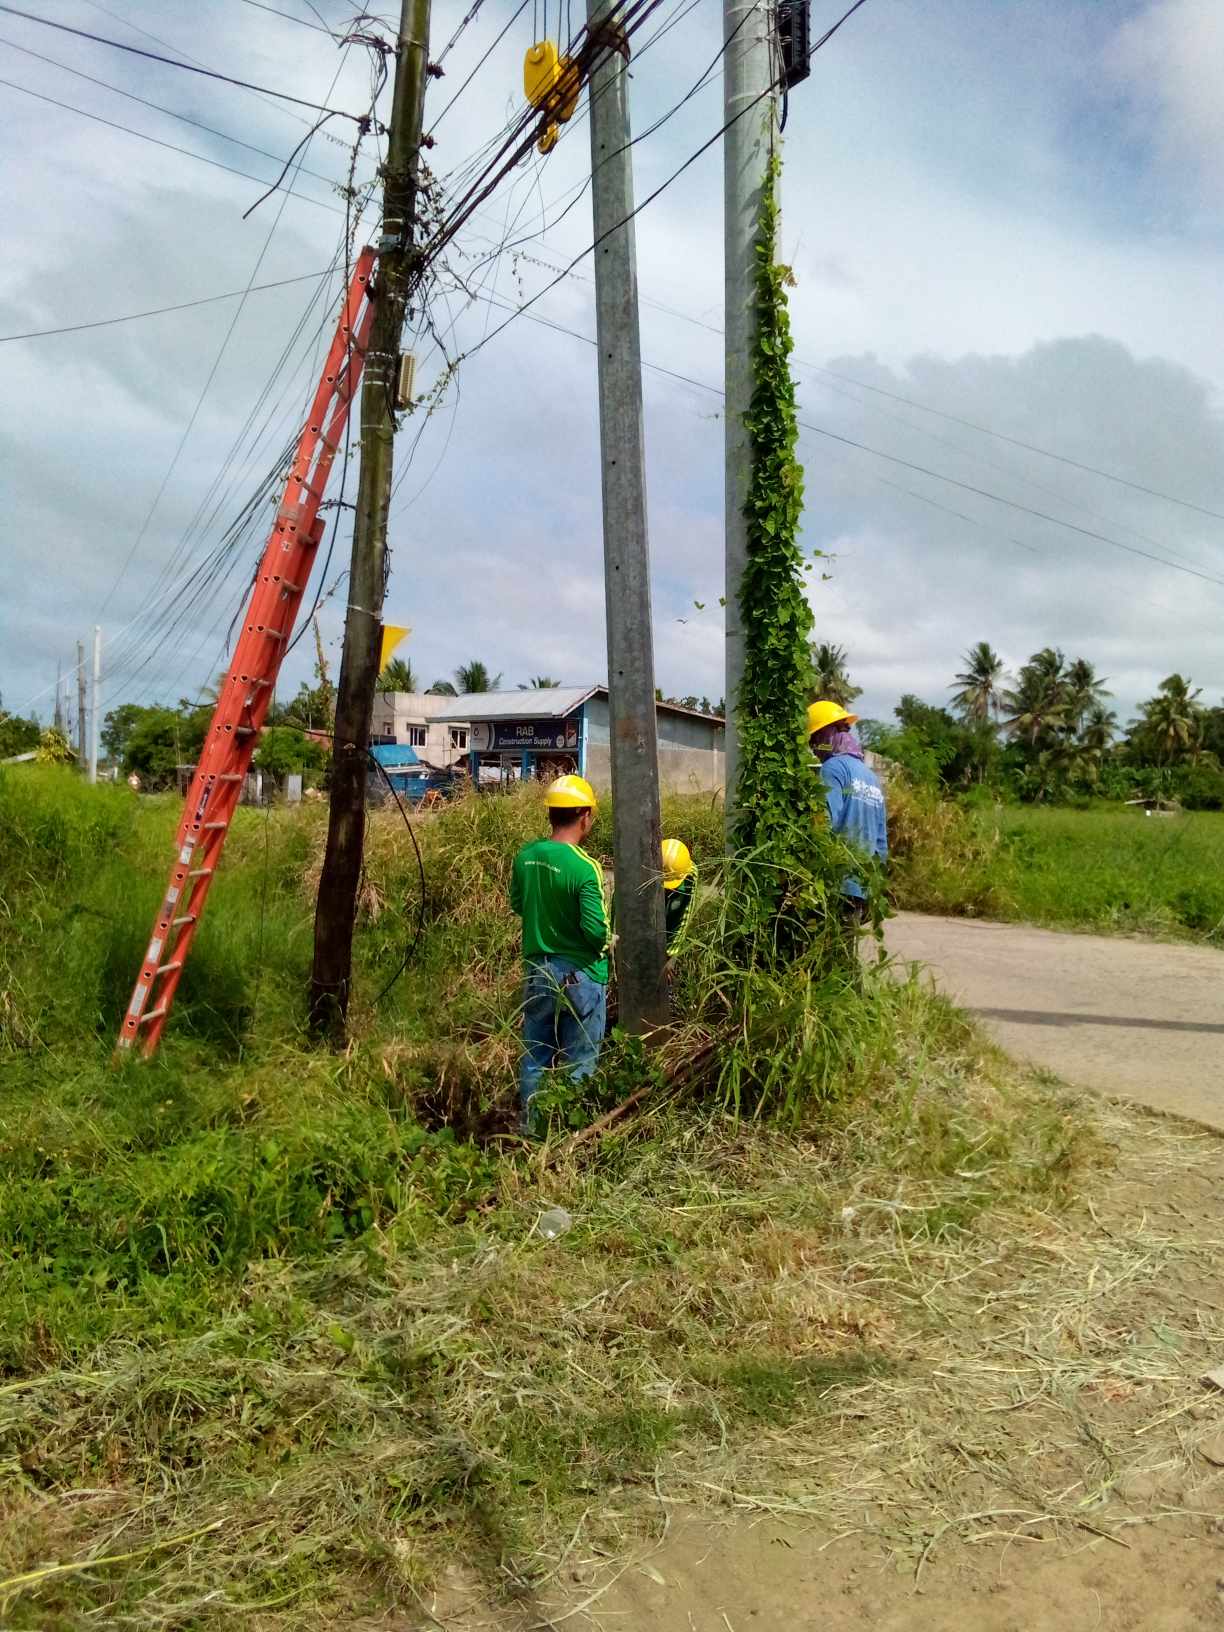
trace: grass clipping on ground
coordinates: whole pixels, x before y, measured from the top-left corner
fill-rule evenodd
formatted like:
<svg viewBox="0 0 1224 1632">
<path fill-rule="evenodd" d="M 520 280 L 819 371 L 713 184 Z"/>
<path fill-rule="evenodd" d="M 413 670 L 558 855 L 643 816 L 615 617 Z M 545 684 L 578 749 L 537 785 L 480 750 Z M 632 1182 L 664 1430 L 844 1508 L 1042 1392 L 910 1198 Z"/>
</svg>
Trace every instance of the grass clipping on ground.
<svg viewBox="0 0 1224 1632">
<path fill-rule="evenodd" d="M 418 1240 L 410 1216 L 312 1263 L 254 1262 L 209 1330 L 154 1346 L 114 1340 L 70 1369 L 36 1372 L 0 1387 L 6 1485 L 0 1593 L 6 1627 L 70 1628 L 92 1615 L 109 1625 L 203 1627 L 244 1611 L 251 1627 L 345 1626 L 394 1604 L 410 1611 L 442 1566 L 461 1560 L 493 1597 L 545 1593 L 563 1560 L 626 1548 L 678 1498 L 804 1516 L 830 1531 L 875 1534 L 918 1570 L 944 1533 L 1045 1535 L 1057 1524 L 1118 1536 L 1127 1518 L 1110 1499 L 1142 1473 L 1172 1481 L 1165 1507 L 1197 1507 L 1195 1440 L 1210 1431 L 1196 1378 L 1224 1344 L 1224 1315 L 1175 1290 L 1210 1274 L 1211 1232 L 1153 1222 L 1145 1200 L 1107 1206 L 1110 1167 L 1155 1186 L 1222 1166 L 1213 1142 L 1113 1113 L 1087 1134 L 1083 1107 L 1009 1077 L 961 1036 L 929 1037 L 912 1070 L 816 1136 L 688 1115 L 607 1140 L 582 1163 L 504 1162 L 483 1214 Z M 544 1206 L 560 1204 L 576 1220 L 568 1234 L 546 1241 L 535 1227 Z"/>
<path fill-rule="evenodd" d="M 1222 1205 L 1220 1145 L 1156 1120 L 1083 1103 L 1004 1064 L 940 1001 L 873 974 L 830 1015 L 818 985 L 787 992 L 758 984 L 754 1035 L 771 1043 L 750 1087 L 787 1122 L 733 1116 L 726 1073 L 648 1102 L 628 1125 L 569 1152 L 479 1148 L 417 1126 L 429 1105 L 512 1100 L 513 930 L 501 894 L 509 854 L 539 816 L 529 801 L 473 801 L 422 830 L 433 897 L 419 956 L 386 1012 L 362 1015 L 363 1035 L 344 1059 L 303 1049 L 281 987 L 302 960 L 313 833 L 309 814 L 240 832 L 193 1002 L 220 1022 L 257 946 L 272 960 L 237 1058 L 184 1026 L 153 1067 L 111 1074 L 81 951 L 81 1021 L 44 970 L 51 947 L 109 948 L 113 927 L 87 892 L 91 848 L 46 829 L 62 882 L 67 922 L 49 886 L 5 977 L 31 1022 L 9 1028 L 1 1135 L 0 1625 L 60 1632 L 86 1625 L 154 1627 L 350 1628 L 416 1606 L 444 1566 L 460 1560 L 492 1600 L 547 1597 L 565 1564 L 633 1546 L 677 1500 L 765 1509 L 879 1539 L 917 1572 L 946 1535 L 1126 1534 L 1126 1494 L 1153 1487 L 1158 1511 L 1205 1505 L 1198 1445 L 1221 1421 L 1197 1380 L 1224 1348 L 1224 1311 L 1212 1293 Z M 403 831 L 378 823 L 370 850 L 369 884 L 390 902 L 407 894 Z M 156 893 L 161 869 L 116 825 L 111 870 L 131 867 L 129 894 Z M 388 911 L 362 925 L 364 973 L 402 947 L 403 923 Z M 704 1011 L 686 1016 L 675 1047 L 733 1046 Z M 17 911 L 43 861 L 33 839 L 2 887 Z M 545 1240 L 539 1217 L 557 1204 L 573 1215 L 568 1233 Z M 271 854 L 266 913 L 249 924 Z"/>
</svg>

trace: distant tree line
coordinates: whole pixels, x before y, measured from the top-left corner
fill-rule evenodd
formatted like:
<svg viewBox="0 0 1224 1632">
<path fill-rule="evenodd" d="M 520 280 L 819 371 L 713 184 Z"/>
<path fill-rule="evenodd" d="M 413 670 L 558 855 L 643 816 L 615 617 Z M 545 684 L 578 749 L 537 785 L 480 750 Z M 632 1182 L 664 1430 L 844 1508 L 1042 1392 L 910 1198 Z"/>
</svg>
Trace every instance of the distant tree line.
<svg viewBox="0 0 1224 1632">
<path fill-rule="evenodd" d="M 950 682 L 951 707 L 929 704 L 910 694 L 894 710 L 896 725 L 864 720 L 861 734 L 869 746 L 906 767 L 915 777 L 953 791 L 982 785 L 1023 800 L 1039 801 L 1093 795 L 1113 799 L 1168 796 L 1191 808 L 1224 809 L 1224 706 L 1207 707 L 1193 682 L 1177 672 L 1166 677 L 1125 728 L 1119 724 L 1105 680 L 1085 658 L 1068 659 L 1062 651 L 1048 646 L 1033 654 L 1012 679 L 989 642 L 980 641 L 964 656 L 962 669 Z"/>
</svg>

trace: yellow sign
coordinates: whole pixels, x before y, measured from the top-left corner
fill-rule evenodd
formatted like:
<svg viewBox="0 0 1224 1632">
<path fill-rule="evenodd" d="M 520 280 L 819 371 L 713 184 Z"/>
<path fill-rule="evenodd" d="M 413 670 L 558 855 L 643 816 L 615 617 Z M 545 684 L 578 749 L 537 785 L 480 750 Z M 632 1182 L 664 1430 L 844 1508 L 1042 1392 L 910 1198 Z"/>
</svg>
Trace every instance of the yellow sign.
<svg viewBox="0 0 1224 1632">
<path fill-rule="evenodd" d="M 396 648 L 411 631 L 410 627 L 384 624 L 382 630 L 382 634 L 379 665 L 379 674 L 385 669 Z"/>
</svg>

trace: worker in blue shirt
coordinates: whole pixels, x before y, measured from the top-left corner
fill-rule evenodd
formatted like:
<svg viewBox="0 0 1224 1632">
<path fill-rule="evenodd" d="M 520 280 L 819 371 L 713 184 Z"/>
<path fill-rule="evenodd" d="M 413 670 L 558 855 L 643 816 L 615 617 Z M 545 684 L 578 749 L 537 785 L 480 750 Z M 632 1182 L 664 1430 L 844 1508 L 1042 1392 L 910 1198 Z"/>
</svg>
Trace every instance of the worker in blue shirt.
<svg viewBox="0 0 1224 1632">
<path fill-rule="evenodd" d="M 888 851 L 885 793 L 877 775 L 866 765 L 860 744 L 851 729 L 858 719 L 832 700 L 820 700 L 811 704 L 806 712 L 810 747 L 820 762 L 820 772 L 825 788 L 831 831 L 853 849 L 870 858 L 886 859 Z M 842 883 L 843 914 L 849 922 L 861 922 L 868 914 L 868 891 L 862 880 L 849 875 Z"/>
</svg>

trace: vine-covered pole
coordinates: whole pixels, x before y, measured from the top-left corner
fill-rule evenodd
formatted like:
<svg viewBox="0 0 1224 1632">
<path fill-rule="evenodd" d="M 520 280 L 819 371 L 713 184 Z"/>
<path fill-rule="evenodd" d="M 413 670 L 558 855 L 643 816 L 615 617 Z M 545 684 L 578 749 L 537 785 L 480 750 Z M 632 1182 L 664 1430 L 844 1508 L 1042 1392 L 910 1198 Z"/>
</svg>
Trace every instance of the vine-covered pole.
<svg viewBox="0 0 1224 1632">
<path fill-rule="evenodd" d="M 726 747 L 725 784 L 728 831 L 732 830 L 740 758 L 738 712 L 744 669 L 744 634 L 740 616 L 740 595 L 748 548 L 747 504 L 751 479 L 751 447 L 745 420 L 751 402 L 756 341 L 756 276 L 763 190 L 776 132 L 776 98 L 769 94 L 777 60 L 773 40 L 773 6 L 769 0 L 723 0 L 724 64 L 725 333 L 725 477 Z"/>
<path fill-rule="evenodd" d="M 590 33 L 612 45 L 592 73 L 589 85 L 605 576 L 613 813 L 613 839 L 618 931 L 617 976 L 621 1026 L 631 1034 L 642 1034 L 667 1021 L 665 924 L 661 872 L 661 824 L 647 520 L 631 134 L 628 103 L 628 46 L 616 20 L 617 0 L 587 0 Z"/>
</svg>

